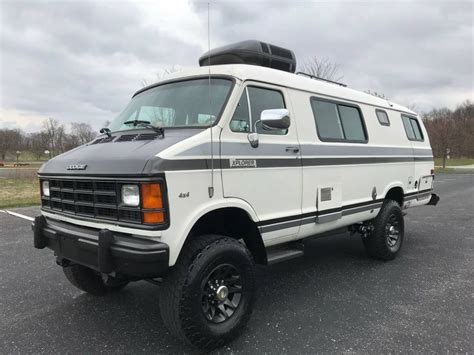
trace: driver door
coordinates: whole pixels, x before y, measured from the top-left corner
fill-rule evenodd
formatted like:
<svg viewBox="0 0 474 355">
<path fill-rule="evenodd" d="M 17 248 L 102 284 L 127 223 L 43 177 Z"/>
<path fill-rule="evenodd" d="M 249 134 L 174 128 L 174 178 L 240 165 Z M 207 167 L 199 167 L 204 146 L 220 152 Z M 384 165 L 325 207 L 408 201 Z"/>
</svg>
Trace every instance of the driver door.
<svg viewBox="0 0 474 355">
<path fill-rule="evenodd" d="M 270 245 L 285 239 L 290 240 L 298 234 L 300 224 L 302 189 L 302 168 L 300 150 L 297 134 L 296 120 L 292 115 L 289 105 L 289 101 L 284 88 L 258 83 L 249 82 L 243 87 L 240 93 L 240 98 L 230 122 L 226 124 L 221 134 L 221 157 L 223 164 L 222 175 L 224 196 L 242 199 L 249 203 L 255 211 L 260 221 L 259 227 L 266 245 Z M 289 110 L 291 123 L 287 130 L 269 130 L 264 128 L 259 121 L 262 110 L 285 108 Z M 258 132 L 258 146 L 254 148 L 249 144 L 248 133 Z"/>
</svg>

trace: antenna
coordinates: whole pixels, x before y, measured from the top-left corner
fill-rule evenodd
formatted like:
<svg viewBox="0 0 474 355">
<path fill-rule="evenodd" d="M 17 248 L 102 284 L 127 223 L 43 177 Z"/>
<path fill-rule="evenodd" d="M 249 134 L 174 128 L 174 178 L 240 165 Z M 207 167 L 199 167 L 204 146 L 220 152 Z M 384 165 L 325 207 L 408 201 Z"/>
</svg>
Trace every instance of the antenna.
<svg viewBox="0 0 474 355">
<path fill-rule="evenodd" d="M 211 159 L 211 185 L 208 189 L 209 198 L 212 198 L 214 195 L 214 161 L 213 130 L 212 112 L 211 93 L 211 73 L 210 50 L 210 2 L 207 3 L 208 17 L 208 54 L 209 52 L 208 59 L 208 93 L 209 101 L 210 131 L 210 137 L 211 145 L 210 149 Z"/>
</svg>

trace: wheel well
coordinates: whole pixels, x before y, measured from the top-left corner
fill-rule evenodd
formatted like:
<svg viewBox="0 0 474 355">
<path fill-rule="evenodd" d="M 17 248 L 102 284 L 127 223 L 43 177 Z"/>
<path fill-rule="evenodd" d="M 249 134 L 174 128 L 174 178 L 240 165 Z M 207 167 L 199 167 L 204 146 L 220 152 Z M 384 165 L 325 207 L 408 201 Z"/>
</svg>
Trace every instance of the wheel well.
<svg viewBox="0 0 474 355">
<path fill-rule="evenodd" d="M 230 207 L 216 210 L 209 212 L 200 218 L 195 224 L 191 230 L 188 238 L 195 238 L 205 234 L 220 234 L 238 239 L 243 239 L 257 264 L 267 264 L 267 259 L 266 250 L 260 233 L 256 224 L 250 217 L 247 212 L 239 208 Z"/>
<path fill-rule="evenodd" d="M 396 201 L 401 207 L 403 204 L 403 200 L 404 196 L 403 189 L 400 187 L 392 187 L 387 193 L 385 197 L 387 199 L 393 200 Z"/>
</svg>

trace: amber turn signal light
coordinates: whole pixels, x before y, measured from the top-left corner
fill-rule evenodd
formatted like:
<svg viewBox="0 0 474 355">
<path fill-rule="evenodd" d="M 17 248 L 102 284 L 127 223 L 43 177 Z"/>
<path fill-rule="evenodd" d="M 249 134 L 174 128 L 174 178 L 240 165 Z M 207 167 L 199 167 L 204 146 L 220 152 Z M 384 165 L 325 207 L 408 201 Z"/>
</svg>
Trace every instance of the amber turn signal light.
<svg viewBox="0 0 474 355">
<path fill-rule="evenodd" d="M 143 209 L 158 209 L 163 208 L 163 204 L 161 188 L 160 184 L 156 183 L 151 183 L 147 184 L 141 184 L 142 204 Z"/>
<path fill-rule="evenodd" d="M 143 219 L 144 223 L 153 224 L 163 223 L 165 219 L 164 214 L 164 212 L 144 212 L 143 215 Z"/>
</svg>

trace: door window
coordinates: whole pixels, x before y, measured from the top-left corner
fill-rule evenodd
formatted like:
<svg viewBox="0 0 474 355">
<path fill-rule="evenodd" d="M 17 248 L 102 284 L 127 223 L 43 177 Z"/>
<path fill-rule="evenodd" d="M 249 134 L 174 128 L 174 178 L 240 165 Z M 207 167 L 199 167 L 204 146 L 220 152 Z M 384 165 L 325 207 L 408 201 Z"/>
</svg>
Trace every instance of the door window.
<svg viewBox="0 0 474 355">
<path fill-rule="evenodd" d="M 240 99 L 232 119 L 230 123 L 230 127 L 233 132 L 244 132 L 249 133 L 252 131 L 251 126 L 247 96 L 247 92 L 246 88 Z"/>
<path fill-rule="evenodd" d="M 268 109 L 278 109 L 285 108 L 285 104 L 283 96 L 280 91 L 257 87 L 249 86 L 243 92 L 230 124 L 230 129 L 234 132 L 243 132 L 247 133 L 254 132 L 256 125 L 256 131 L 260 134 L 281 135 L 285 135 L 288 130 L 279 130 L 267 129 L 261 124 L 260 120 L 261 112 Z"/>
</svg>

